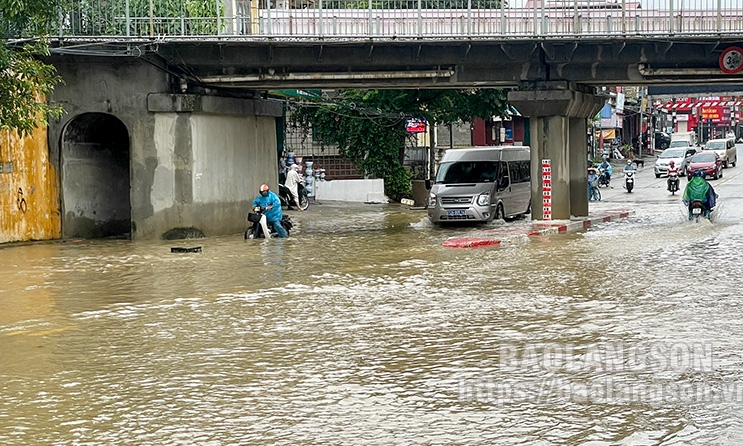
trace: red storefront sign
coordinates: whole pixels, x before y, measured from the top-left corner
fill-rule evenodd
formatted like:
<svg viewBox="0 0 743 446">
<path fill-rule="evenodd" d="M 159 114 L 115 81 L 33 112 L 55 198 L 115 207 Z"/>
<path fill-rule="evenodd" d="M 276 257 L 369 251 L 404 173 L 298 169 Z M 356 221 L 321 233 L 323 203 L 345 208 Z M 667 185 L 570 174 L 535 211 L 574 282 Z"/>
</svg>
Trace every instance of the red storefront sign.
<svg viewBox="0 0 743 446">
<path fill-rule="evenodd" d="M 716 106 L 714 107 L 701 107 L 701 118 L 706 121 L 711 119 L 713 123 L 730 122 L 730 109 L 725 107 Z"/>
</svg>

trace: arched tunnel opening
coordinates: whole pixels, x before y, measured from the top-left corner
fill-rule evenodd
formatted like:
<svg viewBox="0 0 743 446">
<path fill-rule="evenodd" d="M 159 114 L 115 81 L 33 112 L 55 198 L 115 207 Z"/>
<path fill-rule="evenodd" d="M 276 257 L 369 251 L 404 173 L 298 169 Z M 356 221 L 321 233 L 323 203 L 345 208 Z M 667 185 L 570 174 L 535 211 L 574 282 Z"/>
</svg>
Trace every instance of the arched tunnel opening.
<svg viewBox="0 0 743 446">
<path fill-rule="evenodd" d="M 112 115 L 101 113 L 87 113 L 76 117 L 68 123 L 63 133 L 60 155 L 63 216 L 62 237 L 100 238 L 131 238 L 130 163 L 129 133 L 122 121 Z"/>
</svg>

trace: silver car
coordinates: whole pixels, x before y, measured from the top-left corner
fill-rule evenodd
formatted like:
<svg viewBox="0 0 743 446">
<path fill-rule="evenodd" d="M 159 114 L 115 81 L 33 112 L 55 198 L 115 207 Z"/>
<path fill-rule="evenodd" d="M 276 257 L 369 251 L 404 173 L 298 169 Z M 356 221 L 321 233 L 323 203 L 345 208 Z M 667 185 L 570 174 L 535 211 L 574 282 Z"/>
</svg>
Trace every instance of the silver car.
<svg viewBox="0 0 743 446">
<path fill-rule="evenodd" d="M 669 148 L 660 154 L 654 166 L 654 171 L 656 178 L 660 178 L 662 175 L 666 175 L 668 170 L 670 161 L 674 162 L 675 166 L 679 168 L 680 174 L 681 176 L 685 175 L 686 166 L 688 158 L 696 153 L 696 149 L 692 147 L 687 146 L 680 148 Z"/>
</svg>

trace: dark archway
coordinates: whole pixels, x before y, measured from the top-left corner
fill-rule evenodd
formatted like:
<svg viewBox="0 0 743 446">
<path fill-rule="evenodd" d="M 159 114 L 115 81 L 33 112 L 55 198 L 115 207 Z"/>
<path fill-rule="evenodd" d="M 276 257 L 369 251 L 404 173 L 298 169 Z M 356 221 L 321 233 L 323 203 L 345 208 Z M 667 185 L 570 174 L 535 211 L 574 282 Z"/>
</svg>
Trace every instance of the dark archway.
<svg viewBox="0 0 743 446">
<path fill-rule="evenodd" d="M 66 126 L 62 134 L 62 142 L 60 155 L 63 222 L 62 229 L 63 237 L 102 238 L 110 237 L 123 238 L 131 238 L 130 163 L 129 133 L 122 121 L 112 115 L 101 113 L 86 113 L 73 118 Z"/>
</svg>

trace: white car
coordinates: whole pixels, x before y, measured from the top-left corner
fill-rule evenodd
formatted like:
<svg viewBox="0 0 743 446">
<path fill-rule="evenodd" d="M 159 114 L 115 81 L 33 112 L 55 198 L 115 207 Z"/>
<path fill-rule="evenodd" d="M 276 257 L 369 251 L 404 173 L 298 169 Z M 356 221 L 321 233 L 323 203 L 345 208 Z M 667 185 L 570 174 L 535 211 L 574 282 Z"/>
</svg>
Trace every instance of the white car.
<svg viewBox="0 0 743 446">
<path fill-rule="evenodd" d="M 696 151 L 693 147 L 685 146 L 687 147 L 675 148 L 668 148 L 660 154 L 654 166 L 654 171 L 656 178 L 660 178 L 661 175 L 666 175 L 667 173 L 670 161 L 674 161 L 675 166 L 679 168 L 681 176 L 685 175 L 686 158 L 696 153 Z"/>
</svg>

